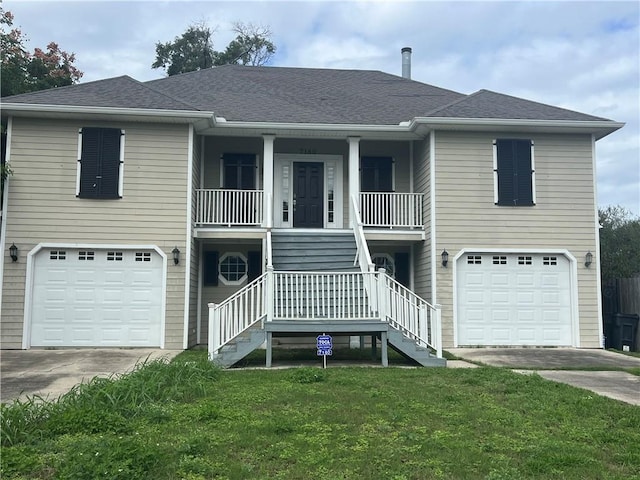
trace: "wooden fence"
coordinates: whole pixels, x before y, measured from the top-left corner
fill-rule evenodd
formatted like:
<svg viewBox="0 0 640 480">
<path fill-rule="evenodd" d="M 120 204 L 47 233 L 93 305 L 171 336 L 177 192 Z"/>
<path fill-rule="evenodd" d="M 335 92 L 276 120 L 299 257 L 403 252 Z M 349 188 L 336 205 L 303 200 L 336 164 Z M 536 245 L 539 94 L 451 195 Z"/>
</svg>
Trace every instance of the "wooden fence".
<svg viewBox="0 0 640 480">
<path fill-rule="evenodd" d="M 617 313 L 632 314 L 636 314 L 640 315 L 640 275 L 632 278 L 623 278 L 604 281 L 602 286 L 603 308 L 604 321 L 606 322 L 608 317 Z M 638 328 L 636 339 L 636 344 L 640 350 L 640 328 Z"/>
</svg>

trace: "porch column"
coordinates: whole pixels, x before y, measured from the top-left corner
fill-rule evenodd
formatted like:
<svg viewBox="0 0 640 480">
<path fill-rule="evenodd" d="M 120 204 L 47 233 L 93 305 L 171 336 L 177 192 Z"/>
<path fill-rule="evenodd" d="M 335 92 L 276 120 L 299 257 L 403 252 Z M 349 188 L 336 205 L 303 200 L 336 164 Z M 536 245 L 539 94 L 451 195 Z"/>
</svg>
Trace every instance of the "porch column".
<svg viewBox="0 0 640 480">
<path fill-rule="evenodd" d="M 349 148 L 348 167 L 348 174 L 349 178 L 348 187 L 348 204 L 351 205 L 352 200 L 352 196 L 356 196 L 359 205 L 360 182 L 359 179 L 359 147 L 360 137 L 348 137 Z M 355 225 L 355 220 L 353 217 L 352 209 L 349 207 L 349 225 L 352 229 Z"/>
<path fill-rule="evenodd" d="M 263 226 L 267 228 L 271 228 L 273 223 L 273 216 L 272 212 L 274 185 L 274 146 L 275 134 L 262 134 L 264 143 L 263 152 L 263 190 L 264 194 L 263 203 Z"/>
</svg>

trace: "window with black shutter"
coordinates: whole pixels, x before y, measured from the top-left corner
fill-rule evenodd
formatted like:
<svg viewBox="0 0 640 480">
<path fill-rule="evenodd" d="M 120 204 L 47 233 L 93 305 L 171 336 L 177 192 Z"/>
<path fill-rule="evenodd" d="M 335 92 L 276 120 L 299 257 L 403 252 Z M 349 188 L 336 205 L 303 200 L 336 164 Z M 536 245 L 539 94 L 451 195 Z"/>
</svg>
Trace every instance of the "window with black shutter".
<svg viewBox="0 0 640 480">
<path fill-rule="evenodd" d="M 124 131 L 113 128 L 84 127 L 80 131 L 80 139 L 81 145 L 79 162 L 79 182 L 77 188 L 77 196 L 81 198 L 112 199 L 122 198 L 120 178 L 122 174 L 122 154 Z"/>
<path fill-rule="evenodd" d="M 496 139 L 494 143 L 495 204 L 505 206 L 530 206 L 535 205 L 535 189 L 534 185 L 535 175 L 533 149 L 533 141 L 526 139 Z"/>
<path fill-rule="evenodd" d="M 223 179 L 223 188 L 227 189 L 248 190 L 255 190 L 256 186 L 256 156 L 253 154 L 239 154 L 225 153 L 223 156 L 223 166 L 224 170 Z"/>
</svg>

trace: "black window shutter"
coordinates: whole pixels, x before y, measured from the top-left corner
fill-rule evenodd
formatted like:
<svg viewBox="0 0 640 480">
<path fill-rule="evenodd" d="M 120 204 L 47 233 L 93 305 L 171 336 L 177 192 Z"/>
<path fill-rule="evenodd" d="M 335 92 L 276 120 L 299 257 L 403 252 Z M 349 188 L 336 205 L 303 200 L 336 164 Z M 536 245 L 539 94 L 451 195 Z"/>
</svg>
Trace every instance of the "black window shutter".
<svg viewBox="0 0 640 480">
<path fill-rule="evenodd" d="M 81 169 L 79 198 L 119 198 L 118 193 L 120 158 L 121 129 L 86 127 L 82 129 Z"/>
<path fill-rule="evenodd" d="M 498 205 L 507 205 L 514 206 L 533 205 L 532 175 L 531 160 L 531 140 L 505 139 L 496 141 L 498 178 Z"/>
<path fill-rule="evenodd" d="M 409 252 L 396 252 L 394 256 L 395 268 L 395 279 L 405 287 L 409 288 L 410 277 Z"/>
<path fill-rule="evenodd" d="M 533 205 L 532 176 L 531 151 L 531 140 L 515 140 L 514 145 L 516 169 L 516 190 L 517 192 L 516 205 Z"/>
<path fill-rule="evenodd" d="M 262 256 L 260 251 L 248 251 L 248 282 L 252 281 L 259 277 L 262 273 Z"/>
<path fill-rule="evenodd" d="M 101 137 L 100 129 L 96 128 L 83 128 L 82 131 L 81 169 L 81 173 L 79 197 L 86 198 L 97 198 L 99 190 L 98 186 L 99 164 Z"/>
<path fill-rule="evenodd" d="M 203 286 L 218 286 L 218 262 L 219 256 L 217 251 L 204 251 L 203 254 Z"/>
<path fill-rule="evenodd" d="M 117 129 L 103 129 L 102 148 L 102 166 L 99 198 L 119 198 L 118 186 L 119 182 L 120 160 L 120 154 L 121 130 Z"/>
</svg>

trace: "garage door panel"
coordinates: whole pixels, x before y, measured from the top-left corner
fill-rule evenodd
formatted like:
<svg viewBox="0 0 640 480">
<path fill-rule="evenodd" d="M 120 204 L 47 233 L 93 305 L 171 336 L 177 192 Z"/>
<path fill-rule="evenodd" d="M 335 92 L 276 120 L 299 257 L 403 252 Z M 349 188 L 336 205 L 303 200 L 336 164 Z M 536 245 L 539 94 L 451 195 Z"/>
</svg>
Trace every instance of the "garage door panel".
<svg viewBox="0 0 640 480">
<path fill-rule="evenodd" d="M 492 309 L 489 316 L 483 314 L 483 319 L 490 318 L 490 325 L 499 324 L 508 324 L 510 321 L 510 311 L 505 309 L 501 309 L 497 307 Z"/>
<path fill-rule="evenodd" d="M 34 259 L 34 288 L 32 297 L 31 346 L 160 346 L 161 340 L 163 265 L 161 257 L 155 252 L 118 251 L 107 249 L 84 250 L 70 249 L 50 251 L 43 248 Z"/>
<path fill-rule="evenodd" d="M 551 346 L 572 345 L 571 295 L 570 282 L 570 263 L 564 256 L 537 254 L 474 254 L 462 257 L 458 260 L 457 311 L 457 329 L 458 345 L 532 345 Z M 479 328 L 479 322 L 483 323 L 486 328 Z"/>
<path fill-rule="evenodd" d="M 516 337 L 518 342 L 521 344 L 530 344 L 536 342 L 536 330 L 532 328 L 517 328 L 513 333 Z"/>
</svg>

